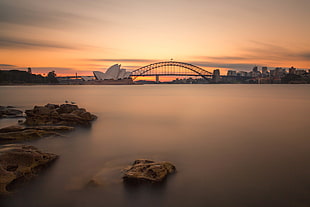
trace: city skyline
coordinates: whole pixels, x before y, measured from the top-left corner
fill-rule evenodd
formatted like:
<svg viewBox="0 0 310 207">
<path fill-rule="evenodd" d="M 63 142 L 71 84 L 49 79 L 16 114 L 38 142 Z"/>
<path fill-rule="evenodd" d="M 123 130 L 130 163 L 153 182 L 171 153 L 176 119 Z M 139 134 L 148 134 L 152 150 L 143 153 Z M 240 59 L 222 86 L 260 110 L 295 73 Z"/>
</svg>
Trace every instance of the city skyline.
<svg viewBox="0 0 310 207">
<path fill-rule="evenodd" d="M 205 68 L 212 72 L 216 68 L 220 68 L 223 73 L 230 69 L 250 71 L 254 65 L 271 67 L 281 67 L 288 68 L 292 66 L 302 69 L 310 69 L 310 29 L 308 25 L 310 2 L 305 0 L 276 0 L 268 1 L 240 0 L 232 1 L 224 0 L 215 2 L 198 0 L 192 1 L 181 0 L 159 1 L 154 2 L 133 0 L 125 1 L 110 1 L 106 0 L 87 2 L 79 0 L 59 1 L 47 1 L 29 0 L 25 1 L 11 0 L 2 0 L 0 4 L 0 24 L 2 28 L 0 35 L 0 69 L 17 69 L 32 67 L 34 73 L 48 73 L 51 69 L 56 70 L 57 74 L 71 74 L 76 72 L 80 74 L 90 74 L 95 70 L 103 71 L 117 62 L 127 69 L 134 69 L 152 63 L 172 58 L 177 61 L 188 62 Z"/>
</svg>

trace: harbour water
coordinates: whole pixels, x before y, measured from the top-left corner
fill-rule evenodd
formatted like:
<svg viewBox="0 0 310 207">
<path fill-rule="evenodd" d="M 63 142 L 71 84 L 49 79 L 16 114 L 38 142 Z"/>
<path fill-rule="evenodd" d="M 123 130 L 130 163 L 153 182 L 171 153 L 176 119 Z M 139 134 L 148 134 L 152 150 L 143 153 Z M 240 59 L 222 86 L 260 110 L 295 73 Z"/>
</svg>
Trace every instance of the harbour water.
<svg viewBox="0 0 310 207">
<path fill-rule="evenodd" d="M 41 175 L 21 187 L 14 195 L 0 201 L 2 207 L 26 207 L 143 206 L 188 206 L 239 207 L 310 206 L 310 85 L 161 85 L 109 86 L 95 85 L 97 86 L 0 86 L 0 105 L 14 105 L 26 110 L 36 105 L 44 105 L 48 103 L 63 103 L 67 100 L 75 102 L 98 116 L 90 129 L 79 129 L 63 137 L 49 137 L 25 143 L 33 145 L 42 150 L 60 155 L 59 159 Z M 128 187 L 122 184 L 120 169 L 138 158 L 145 158 L 170 161 L 176 165 L 177 173 L 168 177 L 167 181 L 161 185 Z M 87 187 L 87 183 L 95 176 L 99 176 L 103 184 L 99 187 Z M 0 126 L 3 127 L 17 121 L 13 119 L 0 120 Z"/>
</svg>

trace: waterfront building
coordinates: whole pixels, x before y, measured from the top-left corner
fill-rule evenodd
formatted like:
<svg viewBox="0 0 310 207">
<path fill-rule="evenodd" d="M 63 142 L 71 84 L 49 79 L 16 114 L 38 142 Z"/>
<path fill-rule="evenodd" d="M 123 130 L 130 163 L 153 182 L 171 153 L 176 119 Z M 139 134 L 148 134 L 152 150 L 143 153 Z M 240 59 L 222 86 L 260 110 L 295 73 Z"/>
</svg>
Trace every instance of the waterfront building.
<svg viewBox="0 0 310 207">
<path fill-rule="evenodd" d="M 270 70 L 270 76 L 273 77 L 275 76 L 276 72 L 275 70 Z"/>
<path fill-rule="evenodd" d="M 93 77 L 89 76 L 81 76 L 81 79 L 84 81 L 89 81 L 93 80 Z"/>
<path fill-rule="evenodd" d="M 237 72 L 234 70 L 228 70 L 227 72 L 227 76 L 237 76 Z"/>
<path fill-rule="evenodd" d="M 296 75 L 305 75 L 306 74 L 306 70 L 296 70 Z"/>
<path fill-rule="evenodd" d="M 114 65 L 107 69 L 108 70 L 104 73 L 100 71 L 93 71 L 94 77 L 95 75 L 96 80 L 116 80 L 129 78 L 131 72 L 125 70 L 127 69 L 121 69 L 121 65 L 120 64 L 116 64 Z"/>
<path fill-rule="evenodd" d="M 273 76 L 276 78 L 280 78 L 284 77 L 285 73 L 286 75 L 286 70 L 284 68 L 278 67 L 276 69 L 275 67 L 275 72 Z"/>
<path fill-rule="evenodd" d="M 247 77 L 248 73 L 244 71 L 240 71 L 236 74 L 239 76 L 243 77 Z"/>
</svg>

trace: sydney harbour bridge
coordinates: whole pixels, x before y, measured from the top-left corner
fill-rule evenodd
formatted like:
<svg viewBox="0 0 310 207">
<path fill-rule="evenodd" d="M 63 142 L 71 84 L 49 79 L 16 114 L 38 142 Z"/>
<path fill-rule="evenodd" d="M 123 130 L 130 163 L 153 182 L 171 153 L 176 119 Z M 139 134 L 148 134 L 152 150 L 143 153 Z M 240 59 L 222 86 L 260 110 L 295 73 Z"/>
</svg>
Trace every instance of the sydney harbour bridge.
<svg viewBox="0 0 310 207">
<path fill-rule="evenodd" d="M 206 70 L 194 65 L 188 63 L 172 61 L 168 61 L 164 62 L 161 62 L 153 63 L 132 71 L 130 77 L 134 80 L 138 77 L 140 77 L 155 76 L 158 81 L 159 76 L 199 76 L 205 79 L 206 79 L 211 76 L 212 76 L 212 73 Z"/>
<path fill-rule="evenodd" d="M 128 70 L 128 74 L 129 73 L 127 77 L 129 77 L 133 80 L 135 80 L 139 77 L 152 77 L 150 76 L 156 77 L 156 82 L 159 82 L 159 77 L 164 76 L 169 76 L 176 77 L 180 76 L 195 77 L 199 77 L 199 76 L 204 79 L 210 79 L 214 74 L 202 68 L 189 63 L 180 62 L 174 61 L 170 61 L 158 62 L 147 65 L 137 69 L 130 72 Z M 76 79 L 80 78 L 85 79 L 85 77 L 92 79 L 95 76 L 78 76 L 76 73 L 76 76 L 68 76 L 62 77 L 60 78 L 71 79 Z M 111 73 L 115 73 L 119 74 L 119 71 L 115 71 Z M 121 66 L 117 64 L 111 67 L 118 66 L 120 67 Z M 115 76 L 114 80 L 120 79 L 116 77 Z M 95 75 L 95 70 L 94 73 Z"/>
</svg>

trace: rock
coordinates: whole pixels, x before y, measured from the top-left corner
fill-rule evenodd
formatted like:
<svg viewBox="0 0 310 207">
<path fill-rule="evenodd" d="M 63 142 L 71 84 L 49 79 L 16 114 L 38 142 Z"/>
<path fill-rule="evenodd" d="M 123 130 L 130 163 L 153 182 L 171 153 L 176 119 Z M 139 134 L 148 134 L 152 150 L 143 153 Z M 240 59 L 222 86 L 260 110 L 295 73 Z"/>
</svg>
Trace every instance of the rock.
<svg viewBox="0 0 310 207">
<path fill-rule="evenodd" d="M 0 147 L 0 194 L 8 194 L 11 186 L 15 184 L 16 182 L 21 181 L 28 180 L 38 175 L 41 170 L 53 161 L 59 157 L 54 154 L 41 152 L 36 148 L 32 146 L 24 145 L 10 145 L 4 145 Z"/>
<path fill-rule="evenodd" d="M 168 162 L 162 161 L 164 162 L 156 162 L 152 160 L 142 159 L 138 159 L 140 160 L 135 160 L 133 164 L 129 167 L 124 169 L 123 172 L 124 173 L 123 177 L 123 181 L 126 183 L 158 183 L 163 181 L 167 176 L 168 175 L 175 172 L 176 171 L 176 167 L 172 164 Z"/>
<path fill-rule="evenodd" d="M 15 107 L 11 106 L 0 106 L 0 118 L 10 118 L 23 117 L 23 111 L 15 109 Z"/>
<path fill-rule="evenodd" d="M 78 105 L 66 104 L 59 105 L 53 104 L 48 104 L 44 106 L 36 106 L 31 110 L 25 110 L 26 116 L 25 125 L 31 126 L 50 125 L 57 125 L 78 126 L 90 126 L 91 122 L 97 118 L 96 116 L 88 112 L 82 108 L 78 108 Z"/>
<path fill-rule="evenodd" d="M 59 108 L 59 105 L 55 104 L 47 104 L 44 106 L 50 109 L 55 109 Z"/>
<path fill-rule="evenodd" d="M 57 110 L 57 111 L 59 114 L 66 113 L 70 113 L 78 109 L 79 109 L 77 105 L 69 104 L 62 104 Z"/>
</svg>

